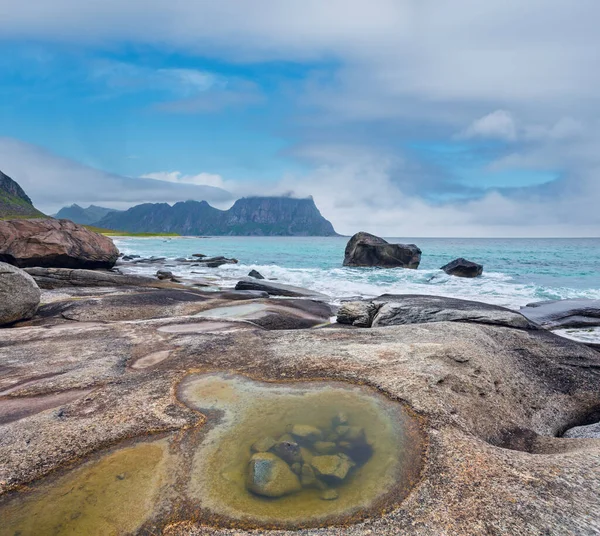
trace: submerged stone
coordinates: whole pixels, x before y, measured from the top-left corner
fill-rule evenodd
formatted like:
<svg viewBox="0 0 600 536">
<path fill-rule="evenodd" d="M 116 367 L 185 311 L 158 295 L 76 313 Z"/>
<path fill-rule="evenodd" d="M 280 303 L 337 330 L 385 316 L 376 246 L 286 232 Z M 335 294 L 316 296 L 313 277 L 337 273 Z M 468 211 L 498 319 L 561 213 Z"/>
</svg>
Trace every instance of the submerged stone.
<svg viewBox="0 0 600 536">
<path fill-rule="evenodd" d="M 316 441 L 313 446 L 315 451 L 319 454 L 332 454 L 336 451 L 337 447 L 336 442 L 323 441 Z"/>
<path fill-rule="evenodd" d="M 338 483 L 344 480 L 347 476 L 349 472 L 355 464 L 346 454 L 337 454 L 335 455 L 331 455 L 315 456 L 310 463 L 317 476 L 327 482 L 334 483 Z"/>
<path fill-rule="evenodd" d="M 272 447 L 272 451 L 278 456 L 286 462 L 291 464 L 303 461 L 302 455 L 300 447 L 297 443 L 288 441 L 279 441 Z"/>
<path fill-rule="evenodd" d="M 277 442 L 274 438 L 270 437 L 266 437 L 257 441 L 252 445 L 251 450 L 254 452 L 266 452 L 270 450 Z"/>
<path fill-rule="evenodd" d="M 337 491 L 333 489 L 326 489 L 328 490 L 323 490 L 320 494 L 320 498 L 324 500 L 334 500 L 338 499 L 339 495 Z"/>
<path fill-rule="evenodd" d="M 292 427 L 290 432 L 292 436 L 299 440 L 307 441 L 312 442 L 320 440 L 322 437 L 322 431 L 318 428 L 313 426 L 307 425 L 299 425 L 297 424 Z"/>
<path fill-rule="evenodd" d="M 283 460 L 271 453 L 257 453 L 251 457 L 247 484 L 249 490 L 259 495 L 270 497 L 281 497 L 300 490 L 301 486 L 298 477 Z"/>
</svg>

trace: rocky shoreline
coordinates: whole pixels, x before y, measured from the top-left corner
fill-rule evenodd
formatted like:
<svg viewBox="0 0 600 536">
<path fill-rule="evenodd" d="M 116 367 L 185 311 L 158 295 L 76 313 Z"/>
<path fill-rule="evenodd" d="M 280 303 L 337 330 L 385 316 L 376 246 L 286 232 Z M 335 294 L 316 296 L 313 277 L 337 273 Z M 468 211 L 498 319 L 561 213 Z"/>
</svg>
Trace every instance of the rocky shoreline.
<svg viewBox="0 0 600 536">
<path fill-rule="evenodd" d="M 278 525 L 215 514 L 200 497 L 190 494 L 191 455 L 223 417 L 219 411 L 200 411 L 181 395 L 180 385 L 193 375 L 234 374 L 275 385 L 334 382 L 367 387 L 413 411 L 425 440 L 422 471 L 408 494 L 392 496 L 380 512 L 294 531 L 281 528 L 272 534 L 404 534 L 437 536 L 441 534 L 600 534 L 598 511 L 600 492 L 600 444 L 596 424 L 600 419 L 600 352 L 549 332 L 545 327 L 565 326 L 566 318 L 595 318 L 596 303 L 534 306 L 536 316 L 476 302 L 428 296 L 385 295 L 373 300 L 347 302 L 337 311 L 313 293 L 294 297 L 278 294 L 286 285 L 251 278 L 240 289 L 211 291 L 165 279 L 137 277 L 108 271 L 36 267 L 27 271 L 41 288 L 41 306 L 0 330 L 0 509 L 2 519 L 16 520 L 15 505 L 25 497 L 35 502 L 39 486 L 53 486 L 79 469 L 142 444 L 167 446 L 152 447 L 166 469 L 144 513 L 128 516 L 134 533 L 180 535 L 267 533 Z M 66 526 L 71 527 L 87 510 L 67 511 Z M 111 482 L 128 482 L 134 476 L 125 471 L 113 475 Z M 338 456 L 338 437 L 335 445 L 318 446 Z M 0 286 L 6 304 L 13 285 Z M 13 534 L 9 528 L 0 528 L 0 534 Z"/>
</svg>

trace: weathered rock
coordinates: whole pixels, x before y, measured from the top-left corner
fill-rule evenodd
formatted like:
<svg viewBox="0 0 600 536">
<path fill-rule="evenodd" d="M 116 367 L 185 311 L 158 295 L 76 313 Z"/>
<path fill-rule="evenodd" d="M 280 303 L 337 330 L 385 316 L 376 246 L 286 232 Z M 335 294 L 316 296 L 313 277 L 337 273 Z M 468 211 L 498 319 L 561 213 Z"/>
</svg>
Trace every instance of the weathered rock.
<svg viewBox="0 0 600 536">
<path fill-rule="evenodd" d="M 38 286 L 31 276 L 22 270 L 6 263 L 0 262 L 0 326 L 31 318 L 34 316 L 40 303 L 41 292 Z"/>
<path fill-rule="evenodd" d="M 352 325 L 359 327 L 370 327 L 376 314 L 379 309 L 380 305 L 367 301 L 355 301 L 342 303 L 337 312 L 337 323 Z"/>
<path fill-rule="evenodd" d="M 317 477 L 328 483 L 336 484 L 339 483 L 345 479 L 351 469 L 355 464 L 349 457 L 343 454 L 337 454 L 333 455 L 325 455 L 312 457 L 311 465 L 314 470 Z"/>
<path fill-rule="evenodd" d="M 458 258 L 440 268 L 447 274 L 459 277 L 472 278 L 480 276 L 483 272 L 483 265 L 462 258 Z"/>
<path fill-rule="evenodd" d="M 351 238 L 346 247 L 343 265 L 353 267 L 373 267 L 394 268 L 398 267 L 414 269 L 418 268 L 421 258 L 421 251 L 415 244 L 391 244 L 383 239 L 365 232 L 359 232 Z"/>
<path fill-rule="evenodd" d="M 275 439 L 269 436 L 257 441 L 250 447 L 253 452 L 266 452 L 270 450 L 276 443 Z"/>
<path fill-rule="evenodd" d="M 309 425 L 297 424 L 292 426 L 290 432 L 293 437 L 299 441 L 308 442 L 314 442 L 320 440 L 322 437 L 322 432 L 319 428 Z"/>
<path fill-rule="evenodd" d="M 326 295 L 313 291 L 299 287 L 277 283 L 262 281 L 257 280 L 253 278 L 246 278 L 239 281 L 236 285 L 235 290 L 243 290 L 264 291 L 271 295 L 276 296 L 299 297 L 326 300 L 330 299 Z"/>
<path fill-rule="evenodd" d="M 562 300 L 547 301 L 531 303 L 526 306 L 521 308 L 519 312 L 533 322 L 547 329 L 553 330 L 563 328 L 582 328 L 587 327 L 600 326 L 600 300 L 586 299 L 566 299 Z"/>
<path fill-rule="evenodd" d="M 299 445 L 294 441 L 283 440 L 279 440 L 272 448 L 272 452 L 289 464 L 298 463 L 296 462 L 302 463 L 303 461 L 301 450 Z"/>
<path fill-rule="evenodd" d="M 67 220 L 35 219 L 33 220 L 18 220 L 0 221 L 0 261 L 9 263 L 22 268 L 35 266 L 90 269 L 111 268 L 115 265 L 119 253 L 111 239 Z"/>
<path fill-rule="evenodd" d="M 250 491 L 259 495 L 270 497 L 281 497 L 295 492 L 300 490 L 302 486 L 298 477 L 290 468 L 287 463 L 273 454 L 267 452 L 254 454 L 250 460 L 247 486 Z"/>
<path fill-rule="evenodd" d="M 249 272 L 248 276 L 257 279 L 262 280 L 266 279 L 258 271 L 253 269 Z"/>
<path fill-rule="evenodd" d="M 597 423 L 583 426 L 578 426 L 567 430 L 563 435 L 563 437 L 568 438 L 591 438 L 600 439 L 600 422 Z"/>
<path fill-rule="evenodd" d="M 504 326 L 522 329 L 538 329 L 522 315 L 514 311 L 501 307 L 484 303 L 437 296 L 417 295 L 382 295 L 373 301 L 381 305 L 372 322 L 372 327 L 381 327 L 395 325 L 427 323 L 445 321 L 471 322 Z"/>
<path fill-rule="evenodd" d="M 153 278 L 144 276 L 121 274 L 114 272 L 99 270 L 71 269 L 65 268 L 50 268 L 35 267 L 23 269 L 34 278 L 40 288 L 47 289 L 54 289 L 74 287 L 114 287 L 131 286 L 154 287 L 160 284 Z"/>
</svg>

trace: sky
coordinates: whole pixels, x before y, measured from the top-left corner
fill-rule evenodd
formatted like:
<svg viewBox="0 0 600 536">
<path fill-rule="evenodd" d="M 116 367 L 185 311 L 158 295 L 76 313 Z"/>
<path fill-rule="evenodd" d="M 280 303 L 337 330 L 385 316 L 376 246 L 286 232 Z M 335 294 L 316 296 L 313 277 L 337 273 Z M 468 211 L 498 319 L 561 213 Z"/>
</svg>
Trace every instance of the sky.
<svg viewBox="0 0 600 536">
<path fill-rule="evenodd" d="M 21 184 L 38 208 L 50 214 L 71 203 L 122 208 L 145 202 L 175 202 L 192 198 L 226 209 L 238 197 L 253 195 L 313 196 L 320 210 L 343 235 L 362 230 L 385 236 L 545 237 L 600 236 L 600 31 L 600 4 L 595 0 L 454 0 L 448 3 L 437 0 L 168 0 L 31 0 L 27 2 L 0 1 L 0 169 Z"/>
</svg>

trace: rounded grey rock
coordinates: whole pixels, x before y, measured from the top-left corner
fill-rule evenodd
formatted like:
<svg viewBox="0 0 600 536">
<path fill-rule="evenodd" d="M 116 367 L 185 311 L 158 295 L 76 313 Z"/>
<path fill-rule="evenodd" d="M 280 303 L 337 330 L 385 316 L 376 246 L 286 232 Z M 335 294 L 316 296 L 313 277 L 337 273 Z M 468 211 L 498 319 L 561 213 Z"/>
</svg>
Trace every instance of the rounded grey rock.
<svg viewBox="0 0 600 536">
<path fill-rule="evenodd" d="M 41 291 L 32 277 L 22 270 L 11 265 L 0 262 L 0 325 L 4 325 L 11 324 L 18 321 L 28 319 L 34 316 L 40 304 Z"/>
</svg>

